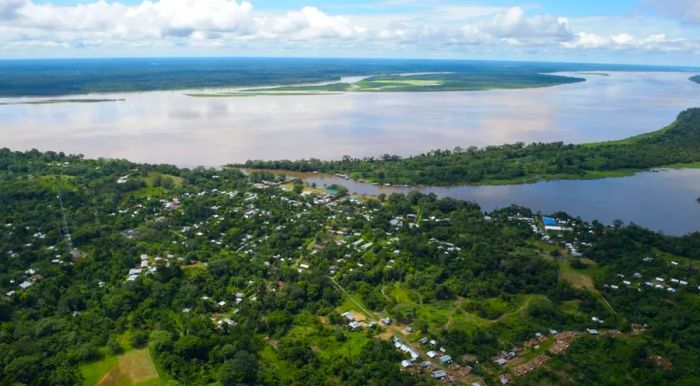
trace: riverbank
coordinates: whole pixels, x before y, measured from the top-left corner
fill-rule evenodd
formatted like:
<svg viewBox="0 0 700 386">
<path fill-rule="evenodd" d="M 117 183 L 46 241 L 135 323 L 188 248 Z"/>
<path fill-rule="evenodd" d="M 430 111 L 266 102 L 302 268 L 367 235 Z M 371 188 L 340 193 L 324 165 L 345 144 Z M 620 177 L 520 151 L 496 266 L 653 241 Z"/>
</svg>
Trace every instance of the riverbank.
<svg viewBox="0 0 700 386">
<path fill-rule="evenodd" d="M 593 179 L 628 176 L 638 172 L 660 168 L 700 168 L 700 109 L 695 108 L 682 111 L 673 123 L 661 129 L 619 140 L 575 145 L 560 142 L 523 144 L 519 143 L 481 148 L 438 150 L 407 158 L 386 155 L 379 159 L 355 159 L 347 157 L 340 161 L 301 160 L 297 161 L 251 161 L 233 166 L 257 169 L 276 169 L 302 171 L 313 171 L 344 175 L 355 180 L 365 180 L 377 184 L 450 186 L 459 185 L 506 185 L 532 183 L 540 181 L 575 179 Z"/>
</svg>

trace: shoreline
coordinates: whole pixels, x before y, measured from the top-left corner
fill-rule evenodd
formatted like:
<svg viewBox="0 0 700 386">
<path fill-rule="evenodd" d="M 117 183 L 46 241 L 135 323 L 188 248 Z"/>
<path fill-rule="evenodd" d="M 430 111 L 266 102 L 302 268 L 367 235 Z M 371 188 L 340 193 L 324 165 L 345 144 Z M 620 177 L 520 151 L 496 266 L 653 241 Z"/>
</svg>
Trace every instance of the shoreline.
<svg viewBox="0 0 700 386">
<path fill-rule="evenodd" d="M 223 168 L 228 168 L 237 169 L 247 174 L 255 172 L 268 173 L 279 175 L 286 175 L 303 174 L 309 176 L 295 176 L 303 180 L 310 177 L 319 176 L 338 178 L 342 178 L 356 183 L 372 185 L 382 188 L 409 188 L 422 189 L 434 187 L 439 188 L 447 188 L 493 186 L 526 185 L 544 182 L 565 181 L 583 181 L 590 180 L 611 179 L 629 177 L 642 173 L 662 172 L 671 170 L 694 169 L 700 169 L 700 162 L 693 163 L 679 163 L 643 169 L 621 169 L 603 172 L 590 172 L 583 176 L 571 175 L 565 175 L 546 177 L 511 180 L 486 180 L 475 183 L 460 183 L 447 185 L 435 184 L 419 184 L 415 185 L 405 184 L 381 183 L 368 180 L 362 180 L 350 177 L 344 178 L 333 173 L 320 171 L 298 171 L 286 169 L 279 169 L 259 168 L 237 165 L 224 165 Z"/>
</svg>

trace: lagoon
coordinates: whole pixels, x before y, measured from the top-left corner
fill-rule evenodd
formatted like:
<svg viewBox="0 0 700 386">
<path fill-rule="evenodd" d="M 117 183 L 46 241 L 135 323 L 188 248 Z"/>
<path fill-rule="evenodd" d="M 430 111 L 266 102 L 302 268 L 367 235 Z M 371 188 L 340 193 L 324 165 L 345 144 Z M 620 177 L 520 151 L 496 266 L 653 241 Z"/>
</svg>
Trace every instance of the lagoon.
<svg viewBox="0 0 700 386">
<path fill-rule="evenodd" d="M 531 184 L 488 186 L 466 186 L 444 187 L 434 186 L 408 187 L 384 186 L 350 180 L 333 175 L 284 171 L 267 171 L 303 179 L 306 183 L 322 187 L 338 184 L 345 186 L 351 193 L 365 195 L 407 193 L 413 190 L 435 194 L 439 197 L 448 197 L 476 202 L 486 211 L 517 205 L 547 214 L 562 211 L 574 216 L 579 216 L 587 221 L 597 220 L 610 226 L 617 219 L 671 235 L 682 235 L 700 230 L 700 204 L 696 200 L 700 193 L 700 169 L 666 169 L 639 173 L 632 176 L 589 180 L 568 180 L 546 181 Z"/>
</svg>

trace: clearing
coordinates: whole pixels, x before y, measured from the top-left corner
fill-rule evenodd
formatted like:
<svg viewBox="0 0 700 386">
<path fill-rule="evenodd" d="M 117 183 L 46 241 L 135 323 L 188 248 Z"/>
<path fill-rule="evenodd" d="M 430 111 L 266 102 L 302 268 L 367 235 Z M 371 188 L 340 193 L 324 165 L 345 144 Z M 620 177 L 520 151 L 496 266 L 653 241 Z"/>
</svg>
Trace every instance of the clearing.
<svg viewBox="0 0 700 386">
<path fill-rule="evenodd" d="M 133 349 L 119 356 L 115 356 L 109 357 L 101 361 L 83 366 L 81 370 L 85 379 L 83 385 L 118 386 L 136 385 L 146 382 L 155 385 L 160 384 L 159 379 L 159 375 L 153 363 L 148 348 L 142 349 Z"/>
</svg>

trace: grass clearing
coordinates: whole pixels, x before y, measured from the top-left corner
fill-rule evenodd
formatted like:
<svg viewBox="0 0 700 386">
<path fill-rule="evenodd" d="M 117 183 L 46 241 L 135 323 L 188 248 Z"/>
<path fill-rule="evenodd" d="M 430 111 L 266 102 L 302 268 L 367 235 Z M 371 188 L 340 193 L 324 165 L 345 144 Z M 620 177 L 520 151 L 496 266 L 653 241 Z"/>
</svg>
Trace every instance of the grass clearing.
<svg viewBox="0 0 700 386">
<path fill-rule="evenodd" d="M 159 375 L 153 362 L 148 349 L 132 349 L 119 356 L 110 356 L 100 361 L 82 366 L 81 369 L 84 379 L 83 385 L 88 386 L 96 385 L 105 386 L 122 386 L 142 384 L 147 381 L 149 385 L 157 385 L 164 384 L 163 380 L 159 378 Z"/>
<path fill-rule="evenodd" d="M 391 85 L 404 86 L 429 87 L 442 86 L 445 82 L 438 80 L 433 80 L 411 79 L 400 80 L 398 79 L 395 80 L 375 80 L 367 81 L 367 83 L 377 84 L 391 86 Z"/>
<path fill-rule="evenodd" d="M 559 270 L 559 280 L 568 282 L 575 288 L 591 291 L 592 293 L 599 294 L 598 290 L 595 287 L 593 279 L 590 275 L 579 270 L 576 270 L 571 266 L 569 261 L 565 259 L 560 259 L 559 262 L 560 269 Z"/>
<path fill-rule="evenodd" d="M 102 360 L 81 366 L 80 369 L 84 379 L 83 385 L 88 386 L 97 385 L 104 376 L 117 366 L 118 361 L 116 356 L 108 356 Z"/>
</svg>

